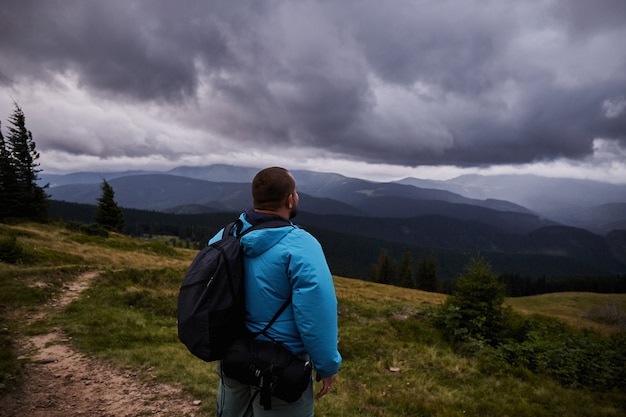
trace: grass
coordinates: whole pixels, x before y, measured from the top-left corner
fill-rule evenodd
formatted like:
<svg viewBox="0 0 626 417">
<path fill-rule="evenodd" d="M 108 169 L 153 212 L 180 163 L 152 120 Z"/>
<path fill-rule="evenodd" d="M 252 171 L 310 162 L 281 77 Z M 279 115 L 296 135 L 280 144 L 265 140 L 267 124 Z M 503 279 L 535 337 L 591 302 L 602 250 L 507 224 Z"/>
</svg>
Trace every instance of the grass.
<svg viewBox="0 0 626 417">
<path fill-rule="evenodd" d="M 607 335 L 619 331 L 626 331 L 626 294 L 569 293 L 563 293 L 555 293 L 526 297 L 512 298 L 507 300 L 507 304 L 513 307 L 517 311 L 527 314 L 542 314 L 557 318 L 574 327 L 581 329 L 586 328 L 595 330 Z"/>
<path fill-rule="evenodd" d="M 360 416 L 626 416 L 626 393 L 618 390 L 602 391 L 568 388 L 548 377 L 477 356 L 460 355 L 428 324 L 428 310 L 446 299 L 443 295 L 382 285 L 358 280 L 334 277 L 339 306 L 340 349 L 344 362 L 332 392 L 316 403 L 316 415 L 353 417 Z M 24 249 L 24 262 L 0 265 L 0 305 L 3 311 L 0 329 L 0 359 L 2 383 L 19 383 L 19 365 L 11 354 L 10 341 L 19 330 L 19 315 L 42 304 L 87 268 L 104 271 L 83 294 L 59 315 L 46 317 L 29 329 L 32 333 L 59 325 L 68 332 L 77 348 L 159 380 L 179 384 L 207 405 L 197 415 L 212 416 L 218 380 L 213 365 L 194 358 L 176 338 L 176 297 L 184 272 L 194 255 L 194 251 L 175 249 L 114 234 L 107 238 L 80 235 L 58 226 L 25 224 L 14 226 L 0 226 L 0 236 L 13 234 Z M 620 332 L 619 321 L 605 320 L 606 316 L 618 316 L 626 300 L 626 295 L 565 293 L 506 300 L 514 309 L 523 313 L 549 315 L 577 328 L 596 329 L 606 334 Z M 56 259 L 52 253 L 65 255 Z"/>
</svg>

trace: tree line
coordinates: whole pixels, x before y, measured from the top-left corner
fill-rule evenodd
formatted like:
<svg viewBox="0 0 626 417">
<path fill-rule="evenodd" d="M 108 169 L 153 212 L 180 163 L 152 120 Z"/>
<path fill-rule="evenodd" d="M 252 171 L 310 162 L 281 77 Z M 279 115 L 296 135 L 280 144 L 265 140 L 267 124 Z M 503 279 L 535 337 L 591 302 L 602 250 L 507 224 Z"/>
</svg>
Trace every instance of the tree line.
<svg viewBox="0 0 626 417">
<path fill-rule="evenodd" d="M 404 251 L 400 262 L 396 261 L 385 248 L 381 249 L 378 259 L 369 272 L 369 280 L 379 283 L 434 292 L 439 292 L 450 294 L 456 290 L 458 279 L 450 279 L 442 280 L 439 274 L 439 262 L 437 253 L 433 251 L 426 251 L 421 254 L 416 265 L 408 247 Z M 622 274 L 599 276 L 586 275 L 582 276 L 540 276 L 536 277 L 524 276 L 518 273 L 502 273 L 496 275 L 507 297 L 518 297 L 560 292 L 626 293 L 626 276 Z"/>
<path fill-rule="evenodd" d="M 463 255 L 391 242 L 358 238 L 352 235 L 338 234 L 330 230 L 302 225 L 320 240 L 332 272 L 338 275 L 403 287 L 450 294 L 455 290 L 457 278 L 463 271 L 472 254 Z M 222 227 L 236 217 L 237 213 L 171 214 L 161 212 L 122 208 L 125 225 L 122 233 L 141 238 L 151 238 L 157 236 L 170 236 L 169 241 L 180 247 L 199 249 Z M 553 292 L 580 291 L 603 293 L 626 293 L 626 275 L 547 276 L 531 276 L 512 272 L 498 272 L 497 277 L 505 286 L 506 295 L 512 297 L 526 296 Z M 88 223 L 93 221 L 97 207 L 92 205 L 54 201 L 50 202 L 50 217 L 68 222 Z M 492 254 L 483 254 L 484 258 L 492 262 Z M 83 229 L 89 226 L 84 224 Z"/>
<path fill-rule="evenodd" d="M 414 263 L 410 248 L 406 247 L 403 253 L 401 261 L 399 265 L 393 260 L 386 249 L 381 249 L 377 262 L 372 266 L 369 276 L 370 280 L 379 283 L 393 285 L 401 287 L 416 289 L 432 292 L 440 292 L 442 289 L 442 284 L 438 275 L 437 258 L 435 253 L 431 251 L 421 255 L 417 264 Z"/>
</svg>

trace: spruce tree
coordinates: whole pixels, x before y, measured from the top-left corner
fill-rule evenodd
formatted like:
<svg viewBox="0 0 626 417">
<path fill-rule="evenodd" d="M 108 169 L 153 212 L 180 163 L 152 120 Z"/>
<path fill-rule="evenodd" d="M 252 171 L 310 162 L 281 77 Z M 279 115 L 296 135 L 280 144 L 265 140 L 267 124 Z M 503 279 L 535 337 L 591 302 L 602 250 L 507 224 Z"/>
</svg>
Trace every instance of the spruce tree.
<svg viewBox="0 0 626 417">
<path fill-rule="evenodd" d="M 40 187 L 37 183 L 40 170 L 38 162 L 39 156 L 32 134 L 26 127 L 24 113 L 17 103 L 15 103 L 15 110 L 9 119 L 8 136 L 0 141 L 0 185 L 2 189 L 1 194 L 6 204 L 2 211 L 2 217 L 10 217 L 43 220 L 47 219 L 48 203 L 48 197 L 45 191 L 45 187 Z"/>
<path fill-rule="evenodd" d="M 432 251 L 431 253 L 422 255 L 419 260 L 416 274 L 417 288 L 421 290 L 432 292 L 436 292 L 440 290 L 440 284 L 437 269 L 437 263 L 435 254 Z"/>
<path fill-rule="evenodd" d="M 490 264 L 484 258 L 478 257 L 472 259 L 466 267 L 465 273 L 457 281 L 456 288 L 452 295 L 448 297 L 442 308 L 450 311 L 455 310 L 457 314 L 454 320 L 449 321 L 448 326 L 453 329 L 457 336 L 486 342 L 493 345 L 498 342 L 507 310 L 504 305 L 505 297 L 505 288 L 491 268 Z M 460 332 L 461 328 L 465 332 Z"/>
<path fill-rule="evenodd" d="M 98 201 L 99 203 L 96 212 L 95 219 L 96 223 L 108 230 L 122 233 L 125 223 L 122 209 L 117 204 L 114 199 L 114 190 L 106 180 L 104 180 L 101 186 L 102 194 Z"/>
<path fill-rule="evenodd" d="M 14 201 L 14 192 L 15 187 L 14 172 L 12 165 L 12 156 L 8 149 L 7 144 L 2 133 L 0 124 L 0 200 L 2 203 L 0 206 L 0 219 L 12 217 L 12 201 Z"/>
<path fill-rule="evenodd" d="M 415 283 L 413 275 L 413 262 L 411 253 L 410 249 L 406 246 L 402 259 L 400 269 L 400 286 L 407 288 L 415 288 Z"/>
<path fill-rule="evenodd" d="M 372 269 L 371 275 L 373 280 L 376 282 L 386 284 L 395 284 L 395 270 L 396 268 L 393 261 L 390 257 L 388 253 L 385 249 L 381 249 L 377 263 Z"/>
</svg>

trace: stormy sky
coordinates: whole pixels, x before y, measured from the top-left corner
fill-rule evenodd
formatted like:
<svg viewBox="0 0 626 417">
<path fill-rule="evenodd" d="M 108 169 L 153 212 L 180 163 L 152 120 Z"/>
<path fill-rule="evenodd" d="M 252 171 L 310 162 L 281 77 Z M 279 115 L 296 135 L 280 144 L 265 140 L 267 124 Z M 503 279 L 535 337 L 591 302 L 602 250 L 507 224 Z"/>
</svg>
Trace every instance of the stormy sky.
<svg viewBox="0 0 626 417">
<path fill-rule="evenodd" d="M 409 176 L 444 178 L 467 172 L 491 173 L 526 172 L 626 182 L 626 2 L 622 0 L 536 0 L 530 1 L 474 0 L 213 1 L 199 0 L 3 0 L 0 9 L 0 115 L 4 134 L 16 101 L 22 108 L 41 155 L 40 162 L 45 172 L 172 168 L 176 166 L 226 163 L 256 166 L 279 165 L 385 179 Z"/>
</svg>

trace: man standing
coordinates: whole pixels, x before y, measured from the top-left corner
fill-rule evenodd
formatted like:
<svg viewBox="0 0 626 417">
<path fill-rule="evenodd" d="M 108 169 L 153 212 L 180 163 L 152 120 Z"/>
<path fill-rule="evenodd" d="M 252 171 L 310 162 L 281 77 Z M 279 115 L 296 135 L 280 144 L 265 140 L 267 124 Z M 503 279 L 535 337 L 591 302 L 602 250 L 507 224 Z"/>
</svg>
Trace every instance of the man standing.
<svg viewBox="0 0 626 417">
<path fill-rule="evenodd" d="M 315 397 L 320 398 L 329 392 L 342 360 L 337 348 L 338 333 L 337 326 L 337 304 L 332 277 L 320 244 L 311 234 L 291 224 L 290 218 L 296 217 L 299 199 L 295 180 L 291 173 L 284 168 L 272 167 L 259 171 L 252 182 L 252 193 L 254 208 L 246 211 L 240 215 L 244 230 L 263 222 L 279 219 L 285 220 L 285 227 L 258 229 L 245 234 L 241 239 L 244 254 L 246 311 L 246 325 L 251 332 L 260 332 L 290 296 L 293 301 L 267 331 L 270 337 L 285 344 L 293 354 L 310 359 L 314 365 L 318 380 L 322 380 L 322 387 Z M 222 417 L 273 416 L 308 417 L 314 415 L 314 395 L 312 380 L 299 400 L 290 404 L 272 396 L 272 410 L 266 410 L 261 406 L 258 397 L 250 404 L 253 392 L 250 387 L 219 373 L 221 377 L 217 401 L 217 415 Z M 221 230 L 209 243 L 219 240 L 223 236 Z M 261 334 L 258 339 L 266 339 Z"/>
</svg>

